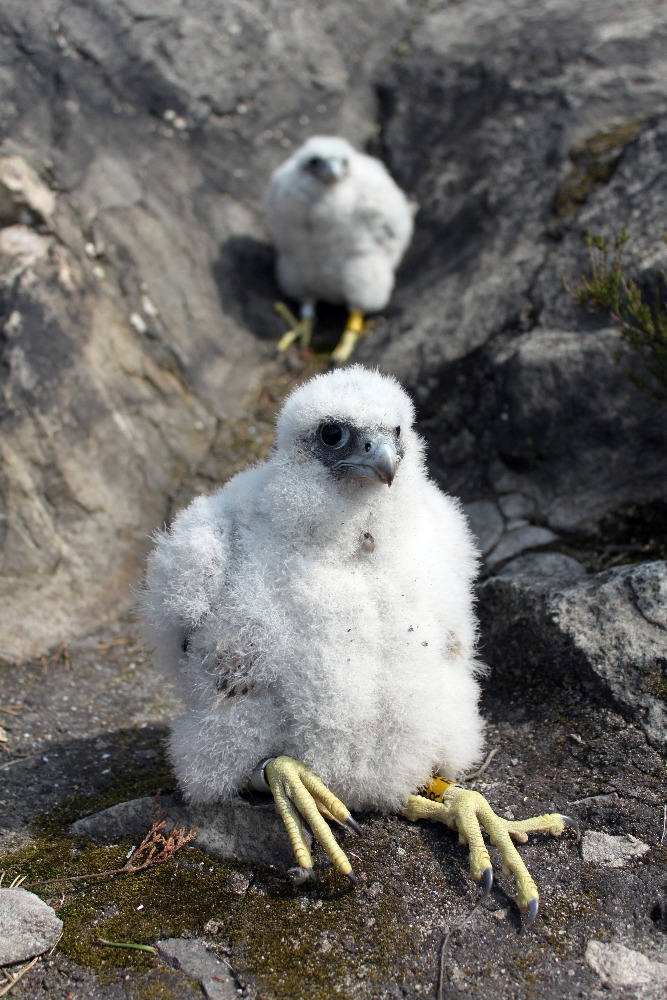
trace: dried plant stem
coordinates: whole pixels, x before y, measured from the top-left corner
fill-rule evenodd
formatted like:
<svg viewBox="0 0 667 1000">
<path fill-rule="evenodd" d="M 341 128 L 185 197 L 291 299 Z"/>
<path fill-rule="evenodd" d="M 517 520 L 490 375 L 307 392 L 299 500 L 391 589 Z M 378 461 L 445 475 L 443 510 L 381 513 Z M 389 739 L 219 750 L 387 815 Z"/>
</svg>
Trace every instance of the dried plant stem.
<svg viewBox="0 0 667 1000">
<path fill-rule="evenodd" d="M 460 921 L 447 930 L 443 937 L 440 950 L 438 983 L 437 994 L 437 1000 L 444 1000 L 446 963 L 446 953 L 452 935 L 463 928 L 471 919 L 486 897 L 482 895 L 476 901 L 472 907 L 464 916 Z"/>
<path fill-rule="evenodd" d="M 493 759 L 499 751 L 499 748 L 495 748 L 490 751 L 482 765 L 476 770 L 465 775 L 461 778 L 461 782 L 467 782 L 478 777 L 486 771 Z"/>
<path fill-rule="evenodd" d="M 39 955 L 27 961 L 15 969 L 4 967 L 0 970 L 4 983 L 0 988 L 0 997 L 6 995 L 19 981 L 38 961 L 41 957 L 49 957 L 55 949 L 60 939 L 60 937 L 45 956 Z M 23 880 L 19 878 L 14 880 L 10 888 L 16 887 Z"/>
<path fill-rule="evenodd" d="M 32 760 L 43 756 L 43 752 L 27 755 L 22 757 L 14 758 L 4 764 L 0 765 L 0 770 L 4 770 L 9 768 L 15 765 L 23 762 L 28 760 Z"/>
<path fill-rule="evenodd" d="M 26 889 L 58 882 L 70 882 L 135 873 L 160 864 L 170 859 L 179 850 L 196 837 L 196 831 L 192 827 L 186 834 L 185 827 L 174 827 L 166 837 L 162 832 L 166 826 L 165 820 L 160 819 L 153 822 L 150 830 L 141 843 L 122 867 L 105 871 L 78 875 L 58 877 L 25 884 Z"/>
<path fill-rule="evenodd" d="M 0 987 L 0 997 L 6 995 L 19 981 L 38 961 L 39 956 L 27 962 L 16 971 L 5 968 L 1 969 L 2 975 L 5 983 Z"/>
</svg>

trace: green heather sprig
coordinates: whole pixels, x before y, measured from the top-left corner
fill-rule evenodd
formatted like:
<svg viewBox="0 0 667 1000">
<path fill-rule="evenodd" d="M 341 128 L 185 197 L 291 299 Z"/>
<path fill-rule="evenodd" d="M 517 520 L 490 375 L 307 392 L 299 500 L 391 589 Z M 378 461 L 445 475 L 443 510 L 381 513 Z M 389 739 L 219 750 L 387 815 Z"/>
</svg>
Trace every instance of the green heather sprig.
<svg viewBox="0 0 667 1000">
<path fill-rule="evenodd" d="M 582 275 L 578 283 L 572 288 L 565 284 L 579 306 L 589 311 L 601 311 L 620 326 L 623 338 L 628 344 L 643 355 L 645 371 L 657 381 L 659 387 L 654 391 L 659 398 L 667 400 L 667 279 L 662 271 L 651 302 L 634 279 L 625 274 L 622 252 L 630 237 L 624 228 L 611 241 L 602 235 L 587 233 L 585 238 L 590 254 L 590 274 Z M 646 377 L 633 372 L 632 377 L 637 384 L 646 387 Z M 663 238 L 667 243 L 667 233 Z"/>
</svg>

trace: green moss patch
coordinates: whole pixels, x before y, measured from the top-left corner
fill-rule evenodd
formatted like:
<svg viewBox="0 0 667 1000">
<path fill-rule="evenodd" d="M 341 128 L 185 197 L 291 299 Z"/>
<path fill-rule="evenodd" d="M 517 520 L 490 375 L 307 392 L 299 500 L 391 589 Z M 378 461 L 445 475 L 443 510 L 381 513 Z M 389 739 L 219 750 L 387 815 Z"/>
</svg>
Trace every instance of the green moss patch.
<svg viewBox="0 0 667 1000">
<path fill-rule="evenodd" d="M 577 937 L 573 938 L 565 932 L 570 928 L 584 924 L 589 927 L 596 924 L 601 914 L 601 903 L 592 889 L 585 888 L 577 893 L 554 892 L 549 900 L 549 906 L 541 909 L 539 932 L 541 938 L 547 942 L 551 953 L 561 957 L 576 954 L 580 946 Z"/>
<path fill-rule="evenodd" d="M 153 967 L 157 958 L 148 952 L 104 946 L 99 943 L 100 938 L 118 942 L 153 944 L 161 938 L 203 934 L 206 923 L 215 917 L 217 932 L 227 936 L 233 925 L 242 897 L 229 886 L 229 876 L 240 868 L 232 863 L 215 862 L 194 847 L 181 850 L 172 860 L 137 873 L 86 879 L 74 882 L 59 881 L 35 886 L 31 889 L 56 908 L 65 928 L 58 948 L 79 964 L 103 973 L 126 969 L 146 970 Z M 25 887 L 48 879 L 102 872 L 122 866 L 133 845 L 128 841 L 112 846 L 100 846 L 63 837 L 43 836 L 28 846 L 3 857 L 0 862 L 6 881 L 18 875 L 26 876 Z"/>
<path fill-rule="evenodd" d="M 321 998 L 377 995 L 386 984 L 389 969 L 396 983 L 422 981 L 425 989 L 432 985 L 437 960 L 434 952 L 432 967 L 423 968 L 424 940 L 423 909 L 429 902 L 414 890 L 418 885 L 432 890 L 434 877 L 441 883 L 441 875 L 421 841 L 415 837 L 414 850 L 401 855 L 401 879 L 389 878 L 387 868 L 395 858 L 396 845 L 375 829 L 372 840 L 346 841 L 345 848 L 351 851 L 360 886 L 355 889 L 330 868 L 320 869 L 319 885 L 295 889 L 276 875 L 264 874 L 247 894 L 231 933 L 233 967 L 242 978 L 258 986 L 264 998 L 297 997 Z M 447 912 L 449 888 L 439 884 L 439 907 Z M 412 887 L 409 895 L 402 890 L 403 885 Z M 456 896 L 457 913 L 463 902 Z"/>
<path fill-rule="evenodd" d="M 663 664 L 662 666 L 656 666 L 646 671 L 646 687 L 651 695 L 667 703 L 667 665 Z"/>
<path fill-rule="evenodd" d="M 362 855 L 355 854 L 355 865 L 363 883 L 357 890 L 331 868 L 323 868 L 318 885 L 300 889 L 275 870 L 258 868 L 250 875 L 248 865 L 215 861 L 193 847 L 183 848 L 172 860 L 138 873 L 35 886 L 33 890 L 57 909 L 65 929 L 58 949 L 79 965 L 95 970 L 103 982 L 115 979 L 123 969 L 146 973 L 161 963 L 152 953 L 100 945 L 99 940 L 150 944 L 164 937 L 207 936 L 221 945 L 241 979 L 256 983 L 264 997 L 373 995 L 373 984 L 384 982 L 389 967 L 400 980 L 416 976 L 416 957 L 423 952 L 423 935 L 416 915 L 412 915 L 399 885 L 388 883 L 386 866 L 394 846 L 382 835 L 363 845 Z M 23 874 L 26 886 L 50 878 L 99 872 L 122 866 L 132 845 L 129 841 L 103 847 L 63 836 L 43 835 L 30 845 L 5 856 L 0 863 L 8 879 Z M 411 886 L 424 881 L 424 862 L 434 863 L 417 839 L 414 854 L 402 862 L 402 878 Z M 156 983 L 157 996 L 164 995 L 165 984 Z"/>
<path fill-rule="evenodd" d="M 572 164 L 569 173 L 558 189 L 555 202 L 555 213 L 560 220 L 571 219 L 577 216 L 590 197 L 595 188 L 609 180 L 623 152 L 647 125 L 644 120 L 621 123 L 599 132 L 587 138 L 584 142 L 570 150 L 569 155 Z"/>
</svg>

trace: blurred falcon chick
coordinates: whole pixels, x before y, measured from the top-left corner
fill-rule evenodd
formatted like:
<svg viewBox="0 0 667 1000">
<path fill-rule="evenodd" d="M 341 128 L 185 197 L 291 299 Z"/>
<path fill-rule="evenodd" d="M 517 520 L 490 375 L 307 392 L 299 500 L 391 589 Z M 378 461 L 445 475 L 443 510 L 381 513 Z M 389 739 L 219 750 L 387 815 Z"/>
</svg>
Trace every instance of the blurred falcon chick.
<svg viewBox="0 0 667 1000">
<path fill-rule="evenodd" d="M 393 291 L 395 271 L 412 239 L 414 208 L 379 160 L 355 150 L 346 140 L 337 137 L 315 136 L 306 141 L 272 176 L 266 196 L 268 223 L 277 251 L 277 282 L 284 293 L 300 303 L 299 321 L 281 303 L 277 309 L 293 324 L 277 346 L 281 352 L 298 340 L 304 348 L 310 345 L 317 300 L 346 305 L 349 311 L 346 328 L 330 359 L 335 365 L 347 362 L 364 330 L 365 314 L 384 310 Z"/>
<path fill-rule="evenodd" d="M 171 735 L 171 758 L 184 793 L 193 803 L 228 800 L 250 785 L 272 792 L 288 831 L 297 862 L 296 879 L 314 877 L 312 859 L 300 829 L 303 816 L 339 871 L 354 879 L 351 866 L 325 820 L 335 819 L 356 830 L 348 807 L 403 813 L 409 819 L 429 818 L 450 825 L 470 847 L 470 873 L 490 890 L 493 870 L 479 825 L 485 828 L 517 882 L 520 904 L 531 922 L 537 911 L 537 890 L 512 842 L 535 830 L 560 834 L 569 821 L 558 813 L 513 823 L 497 817 L 480 794 L 439 779 L 428 785 L 435 772 L 455 779 L 480 758 L 484 728 L 479 713 L 472 584 L 478 557 L 461 507 L 427 478 L 423 443 L 414 428 L 414 405 L 395 379 L 355 365 L 317 376 L 290 393 L 278 418 L 275 448 L 269 460 L 241 472 L 214 495 L 198 497 L 157 540 L 142 600 L 146 633 L 162 664 L 169 670 L 185 708 Z"/>
</svg>

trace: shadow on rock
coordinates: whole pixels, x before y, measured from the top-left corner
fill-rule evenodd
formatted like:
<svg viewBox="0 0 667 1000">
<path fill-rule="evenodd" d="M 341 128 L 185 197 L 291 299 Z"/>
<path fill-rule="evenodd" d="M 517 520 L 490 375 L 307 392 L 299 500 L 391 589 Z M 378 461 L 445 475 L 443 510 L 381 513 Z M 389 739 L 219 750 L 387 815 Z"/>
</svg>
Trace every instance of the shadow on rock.
<svg viewBox="0 0 667 1000">
<path fill-rule="evenodd" d="M 270 244 L 246 235 L 235 235 L 222 243 L 217 257 L 212 266 L 212 272 L 223 311 L 231 315 L 236 322 L 258 339 L 270 341 L 279 337 L 281 321 L 275 316 L 274 304 L 281 296 L 273 275 L 274 261 L 274 251 Z"/>
</svg>

